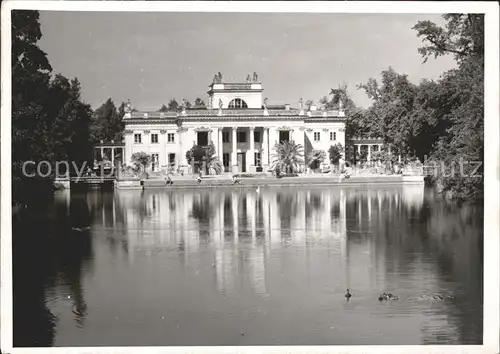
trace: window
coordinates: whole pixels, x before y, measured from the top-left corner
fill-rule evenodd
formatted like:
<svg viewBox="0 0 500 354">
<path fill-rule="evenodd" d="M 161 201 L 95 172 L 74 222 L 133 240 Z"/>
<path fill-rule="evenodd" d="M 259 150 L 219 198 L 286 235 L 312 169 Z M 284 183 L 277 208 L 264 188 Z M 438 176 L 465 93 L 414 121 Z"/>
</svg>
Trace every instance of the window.
<svg viewBox="0 0 500 354">
<path fill-rule="evenodd" d="M 158 143 L 158 134 L 151 134 L 151 143 Z"/>
<path fill-rule="evenodd" d="M 238 99 L 234 99 L 230 102 L 228 107 L 231 108 L 248 108 L 246 102 L 241 99 L 237 98 Z"/>
<path fill-rule="evenodd" d="M 230 133 L 228 132 L 222 132 L 222 139 L 223 143 L 229 143 L 230 139 L 229 136 L 230 138 Z"/>
<path fill-rule="evenodd" d="M 260 136 L 260 131 L 254 131 L 254 142 L 261 142 L 260 139 L 261 141 Z"/>
<path fill-rule="evenodd" d="M 331 141 L 335 141 L 336 139 L 336 132 L 330 132 L 330 139 Z"/>
<path fill-rule="evenodd" d="M 314 132 L 314 141 L 320 141 L 320 132 Z"/>
<path fill-rule="evenodd" d="M 202 131 L 197 133 L 197 145 L 202 146 L 208 146 L 209 143 L 208 138 L 208 132 L 204 131 Z"/>
<path fill-rule="evenodd" d="M 167 142 L 170 143 L 174 143 L 175 141 L 175 137 L 174 133 L 168 133 L 167 136 Z"/>
<path fill-rule="evenodd" d="M 246 142 L 246 133 L 243 131 L 239 132 L 237 132 L 237 142 L 242 143 Z"/>
<path fill-rule="evenodd" d="M 138 144 L 142 143 L 141 134 L 134 134 L 134 142 Z"/>
</svg>

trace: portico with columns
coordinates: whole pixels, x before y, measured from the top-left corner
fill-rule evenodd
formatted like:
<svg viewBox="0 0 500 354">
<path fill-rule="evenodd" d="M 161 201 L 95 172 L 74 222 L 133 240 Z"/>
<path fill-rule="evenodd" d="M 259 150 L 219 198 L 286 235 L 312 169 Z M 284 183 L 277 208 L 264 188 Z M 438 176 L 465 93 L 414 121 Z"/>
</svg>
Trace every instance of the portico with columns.
<svg viewBox="0 0 500 354">
<path fill-rule="evenodd" d="M 130 165 L 132 153 L 141 151 L 151 154 L 155 154 L 160 166 L 174 166 L 179 170 L 189 171 L 189 164 L 186 160 L 186 153 L 194 145 L 208 147 L 212 142 L 215 148 L 215 153 L 224 166 L 224 172 L 237 173 L 247 173 L 268 172 L 271 165 L 275 144 L 284 141 L 293 141 L 303 146 L 305 154 L 311 149 L 323 149 L 327 151 L 329 146 L 338 143 L 345 145 L 345 113 L 342 109 L 336 110 L 322 110 L 313 105 L 305 108 L 302 99 L 298 102 L 299 108 L 293 108 L 289 105 L 268 105 L 267 99 L 262 99 L 263 86 L 254 72 L 253 79 L 249 76 L 246 83 L 225 83 L 217 74 L 209 88 L 207 107 L 190 109 L 184 103 L 179 112 L 132 112 L 130 103 L 127 104 L 125 118 L 125 163 Z"/>
<path fill-rule="evenodd" d="M 383 139 L 379 138 L 352 138 L 347 141 L 346 144 L 354 146 L 354 150 L 357 154 L 359 156 L 362 152 L 366 152 L 366 161 L 368 162 L 372 161 L 372 156 L 374 152 L 381 151 L 384 145 L 383 143 Z"/>
</svg>

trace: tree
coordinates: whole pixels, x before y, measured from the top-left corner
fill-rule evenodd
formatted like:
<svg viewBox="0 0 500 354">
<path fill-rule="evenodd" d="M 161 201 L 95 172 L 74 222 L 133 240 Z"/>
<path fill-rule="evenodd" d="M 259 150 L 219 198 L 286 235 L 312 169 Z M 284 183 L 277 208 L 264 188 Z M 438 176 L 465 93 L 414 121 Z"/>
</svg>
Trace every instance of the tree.
<svg viewBox="0 0 500 354">
<path fill-rule="evenodd" d="M 420 21 L 412 28 L 417 31 L 417 36 L 422 38 L 422 40 L 426 45 L 418 49 L 418 51 L 426 62 L 430 56 L 438 57 L 447 54 L 452 54 L 458 62 L 464 61 L 471 57 L 476 57 L 481 60 L 484 55 L 484 14 L 446 14 L 442 16 L 447 22 L 443 28 L 430 21 Z"/>
<path fill-rule="evenodd" d="M 224 168 L 222 163 L 216 154 L 215 149 L 215 145 L 211 142 L 207 147 L 204 147 L 194 144 L 191 149 L 186 152 L 186 159 L 190 164 L 192 163 L 197 164 L 200 168 L 204 162 L 205 164 L 205 173 L 212 172 L 218 175 L 223 173 Z"/>
<path fill-rule="evenodd" d="M 134 166 L 134 170 L 137 172 L 141 172 L 147 175 L 146 171 L 149 166 L 150 165 L 152 160 L 152 156 L 144 152 L 135 152 L 131 157 L 132 162 Z"/>
<path fill-rule="evenodd" d="M 100 142 L 100 140 L 109 141 L 113 140 L 117 141 L 121 141 L 124 127 L 124 124 L 122 120 L 125 113 L 125 103 L 122 102 L 118 110 L 111 98 L 108 98 L 108 100 L 95 110 L 93 119 L 92 130 L 92 140 L 95 144 Z"/>
<path fill-rule="evenodd" d="M 272 163 L 271 168 L 274 172 L 297 173 L 304 164 L 304 159 L 303 146 L 299 144 L 295 144 L 294 142 L 283 141 L 283 142 L 276 144 L 274 148 L 275 152 Z"/>
<path fill-rule="evenodd" d="M 70 80 L 58 74 L 51 80 L 52 69 L 44 52 L 38 48 L 37 43 L 42 36 L 39 21 L 39 13 L 35 11 L 12 11 L 12 154 L 13 200 L 29 204 L 39 202 L 43 205 L 44 197 L 51 195 L 54 172 L 46 178 L 41 176 L 27 177 L 21 169 L 25 161 L 39 162 L 46 161 L 54 167 L 57 160 L 67 161 L 70 167 L 74 161 L 78 165 L 89 159 L 91 151 L 89 141 L 90 106 L 81 101 L 80 84 L 77 79 Z M 36 201 L 31 197 L 37 195 Z"/>
<path fill-rule="evenodd" d="M 340 108 L 340 102 L 342 102 L 343 108 L 346 114 L 346 136 L 353 137 L 376 137 L 380 134 L 376 130 L 376 125 L 366 117 L 365 110 L 356 106 L 349 93 L 347 85 L 339 85 L 338 88 L 331 88 L 330 93 L 331 98 L 330 100 L 325 96 L 320 99 L 320 103 L 328 110 L 336 110 Z"/>
<path fill-rule="evenodd" d="M 442 162 L 446 166 L 457 165 L 459 159 L 484 164 L 484 14 L 446 14 L 442 16 L 446 21 L 444 28 L 429 21 L 420 21 L 414 27 L 418 36 L 422 38 L 424 45 L 418 51 L 426 61 L 430 56 L 436 57 L 447 54 L 453 54 L 457 62 L 459 68 L 446 72 L 436 86 L 437 98 L 437 103 L 432 111 L 433 119 L 439 122 L 446 121 L 444 133 L 438 135 L 432 151 L 431 157 Z M 436 181 L 440 189 L 444 192 L 450 192 L 457 200 L 483 201 L 484 176 L 477 177 L 451 176 L 450 171 L 446 171 L 447 175 L 440 173 Z M 469 175 L 476 166 L 468 163 L 464 168 L 464 174 Z"/>
<path fill-rule="evenodd" d="M 159 110 L 157 111 L 160 112 L 167 112 L 169 110 L 168 107 L 163 104 Z"/>
<path fill-rule="evenodd" d="M 168 104 L 168 111 L 177 111 L 179 108 L 179 103 L 174 99 L 172 99 Z"/>
<path fill-rule="evenodd" d="M 328 153 L 329 153 L 329 157 L 330 163 L 334 165 L 334 166 L 338 166 L 340 159 L 341 159 L 344 152 L 344 148 L 343 148 L 342 144 L 338 143 L 338 144 L 330 146 Z"/>
<path fill-rule="evenodd" d="M 72 168 L 76 167 L 80 171 L 84 163 L 88 166 L 91 164 L 93 147 L 90 141 L 90 128 L 92 111 L 89 105 L 81 101 L 80 84 L 78 79 L 69 80 L 58 73 L 49 84 L 49 93 L 46 108 L 49 117 L 51 117 L 50 124 L 46 125 L 47 131 L 51 137 L 48 141 L 51 154 L 55 161 L 67 161 Z M 70 173 L 77 174 L 74 170 Z"/>
<path fill-rule="evenodd" d="M 197 107 L 205 107 L 205 102 L 200 98 L 196 98 L 195 103 L 194 101 L 194 106 Z"/>
<path fill-rule="evenodd" d="M 318 150 L 314 149 L 316 150 L 312 150 L 308 157 L 308 166 L 313 170 L 317 170 L 326 158 L 326 152 L 322 150 Z"/>
</svg>

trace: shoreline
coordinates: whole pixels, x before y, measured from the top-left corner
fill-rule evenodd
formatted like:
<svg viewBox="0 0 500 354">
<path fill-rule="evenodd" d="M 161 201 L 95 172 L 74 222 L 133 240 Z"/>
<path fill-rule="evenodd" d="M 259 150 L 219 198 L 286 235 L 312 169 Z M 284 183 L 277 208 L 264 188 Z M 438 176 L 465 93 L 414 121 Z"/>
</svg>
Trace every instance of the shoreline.
<svg viewBox="0 0 500 354">
<path fill-rule="evenodd" d="M 230 187 L 235 188 L 269 187 L 308 186 L 344 186 L 377 185 L 411 185 L 424 186 L 424 176 L 356 176 L 344 179 L 338 176 L 307 176 L 275 178 L 264 177 L 246 178 L 241 178 L 239 184 L 233 184 L 232 179 L 224 178 L 203 178 L 199 185 L 195 178 L 173 179 L 173 185 L 166 185 L 165 180 L 161 179 L 155 179 L 140 181 L 115 181 L 115 189 L 119 190 L 142 189 L 180 189 L 203 188 L 226 188 Z"/>
</svg>

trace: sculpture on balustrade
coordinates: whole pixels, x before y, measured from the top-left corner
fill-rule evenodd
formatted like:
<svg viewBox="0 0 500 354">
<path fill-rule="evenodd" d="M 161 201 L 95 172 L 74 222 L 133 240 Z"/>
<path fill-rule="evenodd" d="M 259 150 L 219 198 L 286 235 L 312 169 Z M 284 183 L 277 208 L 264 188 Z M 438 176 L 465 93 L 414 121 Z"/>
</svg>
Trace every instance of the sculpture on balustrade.
<svg viewBox="0 0 500 354">
<path fill-rule="evenodd" d="M 249 84 L 247 83 L 251 83 L 252 80 L 249 74 L 246 79 L 246 83 Z"/>
<path fill-rule="evenodd" d="M 217 83 L 218 84 L 222 83 L 222 75 L 219 71 L 218 73 L 214 75 L 213 83 Z"/>
<path fill-rule="evenodd" d="M 300 110 L 303 110 L 303 100 L 301 97 L 299 101 L 299 106 Z"/>
<path fill-rule="evenodd" d="M 265 107 L 263 108 L 267 110 L 268 98 L 265 98 L 264 100 L 264 104 L 262 105 Z"/>
<path fill-rule="evenodd" d="M 223 103 L 222 99 L 219 99 L 219 108 L 221 111 L 223 107 Z"/>
<path fill-rule="evenodd" d="M 254 72 L 253 75 L 253 82 L 256 83 L 258 82 L 258 77 L 256 72 Z"/>
<path fill-rule="evenodd" d="M 128 99 L 126 104 L 125 107 L 125 113 L 131 113 L 132 109 L 130 99 Z"/>
</svg>

